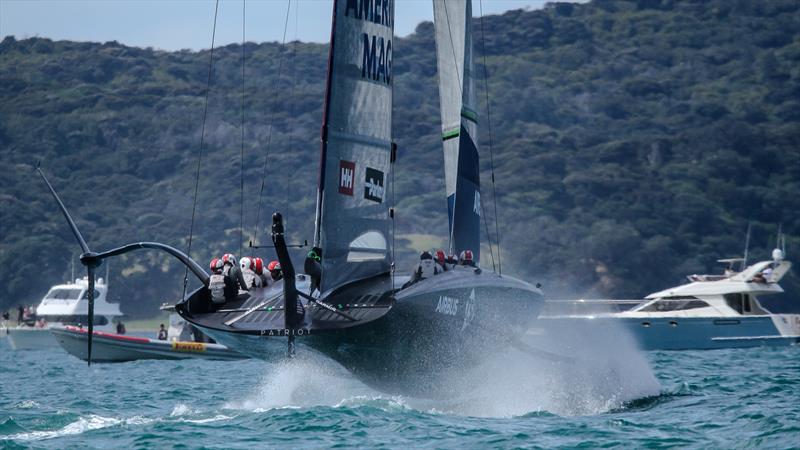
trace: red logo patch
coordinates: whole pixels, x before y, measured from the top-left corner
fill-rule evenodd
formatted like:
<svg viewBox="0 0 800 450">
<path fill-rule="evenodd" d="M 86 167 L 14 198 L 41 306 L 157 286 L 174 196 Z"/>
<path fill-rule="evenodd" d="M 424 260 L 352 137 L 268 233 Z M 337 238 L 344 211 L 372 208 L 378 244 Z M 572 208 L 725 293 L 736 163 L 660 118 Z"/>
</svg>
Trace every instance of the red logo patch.
<svg viewBox="0 0 800 450">
<path fill-rule="evenodd" d="M 339 193 L 351 196 L 353 196 L 354 191 L 355 169 L 355 163 L 350 161 L 340 160 L 339 173 Z"/>
</svg>

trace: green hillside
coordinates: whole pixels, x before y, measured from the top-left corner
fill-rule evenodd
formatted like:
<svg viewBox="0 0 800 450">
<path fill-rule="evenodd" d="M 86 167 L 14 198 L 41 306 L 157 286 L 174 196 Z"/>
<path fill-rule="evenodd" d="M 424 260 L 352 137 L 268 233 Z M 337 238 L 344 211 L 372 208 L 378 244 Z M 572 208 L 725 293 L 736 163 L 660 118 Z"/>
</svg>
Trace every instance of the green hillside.
<svg viewBox="0 0 800 450">
<path fill-rule="evenodd" d="M 748 220 L 753 222 L 751 257 L 767 258 L 780 223 L 787 234 L 790 260 L 800 247 L 800 2 L 793 0 L 761 2 L 726 0 L 698 1 L 644 0 L 551 5 L 540 11 L 512 11 L 473 22 L 479 74 L 487 70 L 503 271 L 543 285 L 550 295 L 638 297 L 680 282 L 686 274 L 721 270 L 714 260 L 742 254 Z M 0 45 L 0 262 L 0 309 L 37 302 L 51 284 L 65 280 L 79 248 L 32 167 L 39 159 L 94 250 L 141 240 L 153 240 L 187 248 L 201 135 L 210 52 L 169 52 L 98 43 L 6 38 Z M 248 43 L 245 47 L 244 149 L 241 141 L 242 106 L 241 45 L 215 48 L 199 183 L 199 197 L 191 255 L 204 264 L 213 256 L 230 251 L 240 255 L 240 155 L 244 152 L 244 246 L 259 223 L 258 242 L 266 242 L 268 218 L 275 209 L 284 212 L 293 240 L 311 239 L 318 165 L 319 133 L 328 46 L 318 44 Z M 395 139 L 399 145 L 396 185 L 399 268 L 410 267 L 420 245 L 432 245 L 447 236 L 433 24 L 421 23 L 414 34 L 395 41 Z M 111 297 L 122 300 L 124 312 L 137 317 L 156 315 L 156 305 L 180 297 L 184 269 L 160 253 L 142 252 L 111 260 Z M 480 82 L 483 199 L 493 243 L 495 238 L 485 86 Z M 796 269 L 783 284 L 800 293 Z M 492 266 L 491 256 L 484 252 L 482 265 Z"/>
</svg>

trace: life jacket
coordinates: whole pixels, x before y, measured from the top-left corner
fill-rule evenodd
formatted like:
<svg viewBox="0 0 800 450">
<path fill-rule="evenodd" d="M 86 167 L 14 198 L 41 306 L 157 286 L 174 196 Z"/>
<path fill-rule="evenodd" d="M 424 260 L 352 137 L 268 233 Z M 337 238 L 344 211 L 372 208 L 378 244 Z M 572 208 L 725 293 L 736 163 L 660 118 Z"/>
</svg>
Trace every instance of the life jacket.
<svg viewBox="0 0 800 450">
<path fill-rule="evenodd" d="M 221 274 L 212 274 L 209 278 L 209 283 L 208 288 L 211 293 L 211 299 L 213 303 L 218 304 L 225 304 L 225 275 Z"/>
<path fill-rule="evenodd" d="M 242 269 L 242 275 L 246 285 L 248 288 L 257 287 L 256 282 L 256 275 L 254 271 L 248 269 L 244 269 L 243 271 Z M 260 283 L 260 278 L 259 281 Z"/>
<path fill-rule="evenodd" d="M 418 268 L 421 278 L 429 278 L 437 274 L 436 267 L 436 263 L 431 259 L 425 259 L 420 261 Z"/>
</svg>

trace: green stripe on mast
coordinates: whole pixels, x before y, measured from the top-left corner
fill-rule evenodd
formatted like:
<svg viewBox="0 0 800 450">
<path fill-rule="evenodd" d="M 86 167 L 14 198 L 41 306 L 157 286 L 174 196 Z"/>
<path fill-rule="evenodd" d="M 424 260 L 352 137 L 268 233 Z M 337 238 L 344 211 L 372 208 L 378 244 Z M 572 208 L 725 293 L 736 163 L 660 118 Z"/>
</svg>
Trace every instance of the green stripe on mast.
<svg viewBox="0 0 800 450">
<path fill-rule="evenodd" d="M 456 128 L 443 132 L 442 136 L 442 140 L 445 141 L 459 136 L 460 134 L 460 127 Z"/>
</svg>

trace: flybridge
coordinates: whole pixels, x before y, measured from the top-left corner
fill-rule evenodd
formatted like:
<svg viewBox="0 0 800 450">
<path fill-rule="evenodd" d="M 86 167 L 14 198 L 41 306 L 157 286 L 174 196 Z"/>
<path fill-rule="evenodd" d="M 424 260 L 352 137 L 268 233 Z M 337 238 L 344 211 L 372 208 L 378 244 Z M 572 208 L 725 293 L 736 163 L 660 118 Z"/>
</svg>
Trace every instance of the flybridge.
<svg viewBox="0 0 800 450">
<path fill-rule="evenodd" d="M 393 9 L 392 0 L 347 0 L 345 11 L 345 16 L 363 20 L 391 28 L 393 27 Z"/>
</svg>

